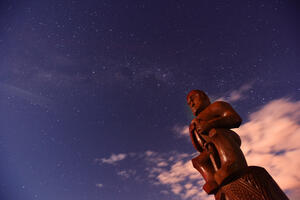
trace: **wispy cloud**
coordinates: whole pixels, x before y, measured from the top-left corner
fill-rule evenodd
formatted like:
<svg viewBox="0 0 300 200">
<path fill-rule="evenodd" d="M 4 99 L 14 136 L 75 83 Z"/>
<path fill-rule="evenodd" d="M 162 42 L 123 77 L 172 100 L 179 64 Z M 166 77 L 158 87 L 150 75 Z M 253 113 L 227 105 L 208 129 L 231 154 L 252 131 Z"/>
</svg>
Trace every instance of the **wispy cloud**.
<svg viewBox="0 0 300 200">
<path fill-rule="evenodd" d="M 96 186 L 98 188 L 102 188 L 104 185 L 100 183 L 97 183 Z"/>
<path fill-rule="evenodd" d="M 214 199 L 207 195 L 201 188 L 204 182 L 199 173 L 194 169 L 190 160 L 192 156 L 184 153 L 172 152 L 174 153 L 164 157 L 161 156 L 157 157 L 157 155 L 150 157 L 146 158 L 146 161 L 150 162 L 151 167 L 147 169 L 149 173 L 150 183 L 156 185 L 160 185 L 166 187 L 168 192 L 164 189 L 160 191 L 164 194 L 169 194 L 171 193 L 178 196 L 182 199 L 189 199 L 193 200 L 204 199 L 202 200 Z M 161 165 L 162 162 L 165 165 Z"/>
<path fill-rule="evenodd" d="M 173 132 L 179 137 L 184 137 L 189 136 L 189 128 L 186 124 L 186 126 L 175 125 L 173 128 Z"/>
<path fill-rule="evenodd" d="M 39 95 L 34 93 L 16 86 L 3 83 L 0 83 L 0 91 L 1 93 L 6 95 L 8 99 L 9 98 L 19 98 L 24 100 L 30 104 L 35 105 L 36 105 L 47 108 L 51 106 L 52 102 L 49 99 L 44 97 L 45 96 Z"/>
<path fill-rule="evenodd" d="M 117 172 L 117 176 L 118 175 L 125 178 L 129 178 L 135 175 L 136 174 L 136 170 L 130 169 L 128 170 L 122 170 Z"/>
<path fill-rule="evenodd" d="M 181 199 L 188 200 L 204 199 L 202 200 L 214 199 L 207 195 L 201 188 L 204 183 L 202 178 L 198 172 L 194 169 L 191 162 L 191 158 L 195 156 L 195 154 L 190 155 L 190 154 L 175 152 L 175 151 L 164 153 L 160 153 L 150 150 L 146 151 L 141 153 L 130 154 L 129 158 L 133 158 L 139 162 L 141 162 L 146 166 L 144 172 L 139 172 L 135 169 L 124 169 L 117 171 L 117 175 L 127 179 L 132 178 L 136 180 L 145 175 L 142 179 L 152 185 L 161 186 L 161 190 L 160 192 L 164 195 L 174 195 L 179 196 Z M 104 162 L 110 164 L 110 163 Z"/>
<path fill-rule="evenodd" d="M 252 82 L 250 83 L 249 83 L 242 85 L 239 89 L 231 91 L 230 93 L 229 91 L 229 94 L 224 96 L 217 99 L 217 101 L 222 101 L 231 102 L 231 103 L 242 99 L 246 97 L 246 92 L 250 90 L 252 88 L 253 84 L 253 82 Z"/>
<path fill-rule="evenodd" d="M 108 158 L 97 158 L 96 157 L 95 162 L 99 162 L 109 164 L 115 164 L 120 161 L 125 159 L 127 156 L 126 154 L 122 153 L 118 154 L 113 154 Z"/>
</svg>

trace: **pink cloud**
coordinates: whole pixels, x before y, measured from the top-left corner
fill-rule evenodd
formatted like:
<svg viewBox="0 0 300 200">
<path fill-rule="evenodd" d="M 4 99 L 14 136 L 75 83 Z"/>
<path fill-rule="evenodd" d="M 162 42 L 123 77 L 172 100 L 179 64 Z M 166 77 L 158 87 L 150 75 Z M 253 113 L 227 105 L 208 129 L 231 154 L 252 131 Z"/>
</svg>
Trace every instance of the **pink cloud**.
<svg viewBox="0 0 300 200">
<path fill-rule="evenodd" d="M 177 133 L 177 136 L 182 137 L 189 136 L 189 127 L 187 126 L 182 126 L 184 127 L 177 125 L 173 127 L 173 130 L 176 135 Z"/>
<path fill-rule="evenodd" d="M 190 155 L 183 153 L 171 152 L 167 154 L 154 154 L 144 158 L 150 167 L 147 170 L 149 174 L 149 182 L 155 185 L 159 185 L 164 186 L 168 188 L 168 190 L 162 190 L 161 192 L 166 195 L 171 193 L 185 200 L 200 200 L 198 199 L 207 200 L 211 200 L 214 198 L 207 195 L 201 188 L 204 182 L 197 170 L 194 169 L 191 162 L 191 158 L 196 155 Z M 165 165 L 161 165 L 162 161 Z"/>
<path fill-rule="evenodd" d="M 96 157 L 95 162 L 99 162 L 109 164 L 115 164 L 120 161 L 125 159 L 127 156 L 127 154 L 121 153 L 119 154 L 113 154 L 108 158 L 97 158 Z"/>
<path fill-rule="evenodd" d="M 251 89 L 253 84 L 253 82 L 252 82 L 245 84 L 240 87 L 239 89 L 231 91 L 228 96 L 218 98 L 216 101 L 219 101 L 234 102 L 242 99 L 246 97 L 245 93 Z"/>
<path fill-rule="evenodd" d="M 239 128 L 235 130 L 241 137 L 242 141 L 242 149 L 249 165 L 258 165 L 266 168 L 283 190 L 289 191 L 288 192 L 290 199 L 300 199 L 300 172 L 299 174 L 300 165 L 300 101 L 293 102 L 287 99 L 280 99 L 272 101 L 257 111 L 250 115 L 250 120 Z"/>
</svg>

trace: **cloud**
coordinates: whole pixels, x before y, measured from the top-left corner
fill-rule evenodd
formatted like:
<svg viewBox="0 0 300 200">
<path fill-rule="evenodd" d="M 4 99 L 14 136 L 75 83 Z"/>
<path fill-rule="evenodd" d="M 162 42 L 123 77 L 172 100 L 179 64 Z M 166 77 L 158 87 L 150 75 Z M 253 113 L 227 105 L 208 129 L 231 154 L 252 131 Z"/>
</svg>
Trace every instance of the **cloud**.
<svg viewBox="0 0 300 200">
<path fill-rule="evenodd" d="M 207 195 L 202 189 L 204 182 L 201 176 L 198 171 L 194 169 L 192 165 L 191 158 L 196 156 L 196 154 L 179 153 L 175 151 L 164 153 L 160 153 L 148 150 L 144 153 L 142 158 L 148 167 L 146 169 L 148 176 L 146 180 L 151 184 L 158 186 L 162 186 L 160 192 L 165 195 L 174 195 L 178 196 L 182 199 L 187 200 L 194 200 L 199 199 L 206 200 L 213 199 L 212 197 Z"/>
<path fill-rule="evenodd" d="M 178 196 L 182 199 L 189 199 L 193 200 L 200 199 L 214 199 L 209 196 L 203 191 L 201 187 L 203 186 L 204 182 L 200 175 L 198 171 L 194 169 L 191 162 L 190 158 L 182 160 L 180 159 L 171 164 L 166 168 L 159 168 L 159 166 L 153 167 L 150 171 L 151 177 L 154 177 L 156 185 L 162 185 L 167 187 L 171 193 Z M 182 154 L 178 154 L 179 157 Z"/>
<path fill-rule="evenodd" d="M 288 194 L 291 199 L 300 199 L 300 172 L 299 174 L 300 161 L 300 101 L 292 101 L 284 98 L 272 101 L 257 111 L 251 114 L 248 122 L 243 125 L 239 128 L 235 130 L 241 137 L 242 141 L 242 149 L 249 165 L 258 165 L 266 168 L 283 190 L 287 191 Z"/>
<path fill-rule="evenodd" d="M 113 154 L 108 158 L 99 158 L 101 159 L 97 158 L 96 157 L 95 162 L 100 162 L 108 164 L 115 164 L 120 161 L 125 159 L 128 156 L 125 154 L 121 153 L 119 154 Z"/>
<path fill-rule="evenodd" d="M 42 95 L 38 95 L 31 92 L 18 87 L 12 86 L 14 85 L 9 85 L 4 83 L 0 83 L 0 92 L 6 95 L 7 95 L 8 98 L 19 98 L 24 100 L 32 105 L 37 105 L 46 108 L 52 106 L 52 102 L 47 98 L 43 97 Z"/>
<path fill-rule="evenodd" d="M 180 137 L 184 137 L 189 136 L 189 127 L 187 126 L 183 126 L 175 125 L 173 128 L 174 133 L 178 136 Z"/>
<path fill-rule="evenodd" d="M 104 185 L 100 183 L 97 183 L 96 186 L 98 188 L 102 188 Z"/>
<path fill-rule="evenodd" d="M 136 174 L 136 170 L 130 169 L 128 170 L 122 170 L 117 172 L 117 175 L 121 176 L 127 179 L 135 175 Z"/>
<path fill-rule="evenodd" d="M 191 162 L 191 158 L 197 156 L 194 154 L 181 153 L 174 151 L 163 153 L 156 152 L 151 150 L 147 150 L 147 151 L 139 153 L 129 153 L 128 156 L 127 162 L 138 162 L 139 166 L 142 162 L 145 166 L 141 172 L 137 167 L 136 169 L 126 168 L 126 167 L 116 172 L 120 177 L 127 179 L 131 178 L 137 181 L 145 181 L 152 185 L 160 186 L 160 193 L 163 195 L 174 195 L 178 196 L 182 199 L 187 200 L 195 200 L 201 199 L 205 200 L 214 198 L 207 195 L 202 189 L 204 183 L 202 178 L 200 174 L 194 169 Z M 109 164 L 114 164 L 120 160 L 124 160 L 127 156 L 127 154 L 113 154 L 108 158 L 98 158 L 94 161 Z"/>
<path fill-rule="evenodd" d="M 249 83 L 242 85 L 239 89 L 231 91 L 229 94 L 229 95 L 222 97 L 219 98 L 215 101 L 222 101 L 231 102 L 231 103 L 242 99 L 245 98 L 245 93 L 251 89 L 253 85 L 253 82 L 252 82 L 250 83 Z"/>
</svg>

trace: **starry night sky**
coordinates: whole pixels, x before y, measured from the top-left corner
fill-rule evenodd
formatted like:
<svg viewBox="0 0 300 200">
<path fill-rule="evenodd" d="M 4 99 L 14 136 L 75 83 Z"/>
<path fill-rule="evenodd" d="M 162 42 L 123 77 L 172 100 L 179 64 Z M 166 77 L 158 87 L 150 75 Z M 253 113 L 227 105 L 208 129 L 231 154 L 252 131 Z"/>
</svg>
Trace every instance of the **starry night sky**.
<svg viewBox="0 0 300 200">
<path fill-rule="evenodd" d="M 20 1 L 4 1 L 0 2 L 0 184 L 0 197 L 4 200 L 30 200 L 34 199 L 49 200 L 132 200 L 143 199 L 147 200 L 188 199 L 168 190 L 167 186 L 153 183 L 147 175 L 151 165 L 143 160 L 143 152 L 153 152 L 166 157 L 178 153 L 194 154 L 195 150 L 189 141 L 175 133 L 175 129 L 189 124 L 192 115 L 186 104 L 186 94 L 193 89 L 200 89 L 205 91 L 213 101 L 220 98 L 229 101 L 246 123 L 251 113 L 278 99 L 287 98 L 294 103 L 300 100 L 299 12 L 299 5 L 294 1 L 238 1 L 178 0 L 174 1 L 142 0 L 123 1 L 95 0 L 78 1 L 64 0 L 40 1 L 36 0 Z M 108 161 L 114 154 L 116 163 Z"/>
</svg>

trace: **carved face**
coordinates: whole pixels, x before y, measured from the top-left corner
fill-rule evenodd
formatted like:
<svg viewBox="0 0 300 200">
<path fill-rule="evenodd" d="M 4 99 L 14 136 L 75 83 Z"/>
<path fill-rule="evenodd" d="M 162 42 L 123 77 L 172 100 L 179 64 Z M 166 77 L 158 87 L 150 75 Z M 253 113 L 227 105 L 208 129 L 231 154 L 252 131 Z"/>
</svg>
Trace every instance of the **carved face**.
<svg viewBox="0 0 300 200">
<path fill-rule="evenodd" d="M 205 93 L 201 91 L 196 91 L 194 90 L 189 93 L 187 98 L 187 102 L 193 113 L 196 116 L 207 107 L 210 103 L 210 102 L 208 98 Z"/>
</svg>

